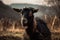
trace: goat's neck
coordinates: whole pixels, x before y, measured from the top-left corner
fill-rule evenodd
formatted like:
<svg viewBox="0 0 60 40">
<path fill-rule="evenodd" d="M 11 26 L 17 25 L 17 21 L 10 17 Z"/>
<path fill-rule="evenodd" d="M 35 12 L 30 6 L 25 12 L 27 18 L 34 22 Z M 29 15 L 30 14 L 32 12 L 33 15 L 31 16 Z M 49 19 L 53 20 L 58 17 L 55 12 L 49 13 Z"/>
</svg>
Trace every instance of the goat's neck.
<svg viewBox="0 0 60 40">
<path fill-rule="evenodd" d="M 28 20 L 28 26 L 29 26 L 33 27 L 34 19 L 34 17 L 29 17 Z"/>
</svg>

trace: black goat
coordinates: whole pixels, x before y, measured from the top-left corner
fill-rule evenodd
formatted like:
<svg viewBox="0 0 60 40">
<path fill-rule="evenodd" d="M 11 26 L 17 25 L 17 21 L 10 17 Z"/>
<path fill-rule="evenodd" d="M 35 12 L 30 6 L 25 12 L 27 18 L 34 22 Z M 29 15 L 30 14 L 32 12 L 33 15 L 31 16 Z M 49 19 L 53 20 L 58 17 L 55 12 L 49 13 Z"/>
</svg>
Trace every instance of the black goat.
<svg viewBox="0 0 60 40">
<path fill-rule="evenodd" d="M 45 22 L 42 20 L 38 18 L 35 19 L 36 23 L 35 27 L 34 24 L 35 23 L 34 20 L 34 15 L 32 15 L 38 11 L 38 9 L 36 9 L 29 7 L 31 8 L 23 8 L 23 10 L 19 10 L 23 13 L 21 14 L 24 15 L 24 19 L 25 19 L 27 20 L 23 20 L 23 25 L 26 26 L 27 26 L 27 27 L 26 31 L 30 38 L 30 40 L 51 40 L 51 33 L 48 28 Z M 26 23 L 26 21 L 27 21 L 27 22 Z"/>
</svg>

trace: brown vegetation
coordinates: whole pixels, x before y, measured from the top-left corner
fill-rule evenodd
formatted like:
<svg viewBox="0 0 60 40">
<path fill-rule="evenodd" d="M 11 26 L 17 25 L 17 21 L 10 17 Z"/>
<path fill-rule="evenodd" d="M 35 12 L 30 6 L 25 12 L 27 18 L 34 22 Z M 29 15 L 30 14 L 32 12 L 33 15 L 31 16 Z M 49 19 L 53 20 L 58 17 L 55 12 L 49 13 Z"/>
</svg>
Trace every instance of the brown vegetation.
<svg viewBox="0 0 60 40">
<path fill-rule="evenodd" d="M 44 19 L 46 22 L 48 26 L 52 33 L 53 32 L 60 32 L 60 21 L 59 17 L 55 16 L 57 15 L 53 16 L 49 15 L 44 15 Z"/>
<path fill-rule="evenodd" d="M 25 28 L 23 28 L 20 21 L 13 21 L 11 19 L 3 18 L 0 20 L 0 31 L 14 32 L 13 33 L 17 33 L 17 32 L 23 33 L 24 34 L 25 33 Z M 56 15 L 55 16 L 51 16 L 51 15 L 44 15 L 43 18 L 47 24 L 48 28 L 50 29 L 51 32 L 52 32 L 52 37 L 54 37 L 55 40 L 55 36 L 56 38 L 59 38 L 59 36 L 58 35 L 60 35 L 59 33 L 60 33 L 60 20 L 59 17 L 57 17 Z M 56 34 L 56 33 L 58 33 Z M 19 35 L 20 35 L 20 34 Z M 57 34 L 58 34 L 58 35 Z"/>
</svg>

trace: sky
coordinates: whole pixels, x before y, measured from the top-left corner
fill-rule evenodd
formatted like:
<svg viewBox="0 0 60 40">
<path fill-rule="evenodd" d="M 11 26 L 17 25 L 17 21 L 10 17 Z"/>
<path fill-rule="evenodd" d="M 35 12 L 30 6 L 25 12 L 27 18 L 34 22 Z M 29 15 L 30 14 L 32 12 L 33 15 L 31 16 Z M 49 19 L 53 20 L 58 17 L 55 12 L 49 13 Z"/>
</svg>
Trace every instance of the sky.
<svg viewBox="0 0 60 40">
<path fill-rule="evenodd" d="M 44 5 L 45 4 L 44 0 L 2 0 L 4 3 L 10 5 L 8 4 L 17 3 L 24 3 L 33 4 L 42 5 L 43 4 Z"/>
</svg>

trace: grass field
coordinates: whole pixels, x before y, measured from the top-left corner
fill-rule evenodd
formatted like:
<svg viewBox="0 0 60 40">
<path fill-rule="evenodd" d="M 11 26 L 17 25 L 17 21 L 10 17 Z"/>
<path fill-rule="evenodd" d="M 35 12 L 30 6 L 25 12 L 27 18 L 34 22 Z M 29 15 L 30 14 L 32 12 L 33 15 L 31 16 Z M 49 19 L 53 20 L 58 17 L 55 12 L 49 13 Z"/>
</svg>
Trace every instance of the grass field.
<svg viewBox="0 0 60 40">
<path fill-rule="evenodd" d="M 29 39 L 26 33 L 25 28 L 19 28 L 21 27 L 19 21 L 15 22 L 16 21 L 13 22 L 9 21 L 11 20 L 7 21 L 3 19 L 4 20 L 0 20 L 0 40 L 22 40 L 27 39 L 25 40 Z M 44 19 L 47 24 L 47 25 L 51 32 L 51 39 L 54 40 L 60 40 L 60 20 L 57 16 L 53 16 L 49 17 L 46 15 L 45 14 Z M 7 18 L 7 20 L 8 20 L 8 19 Z M 5 21 L 7 22 L 4 22 Z M 8 23 L 8 24 L 7 25 L 7 23 Z"/>
</svg>

